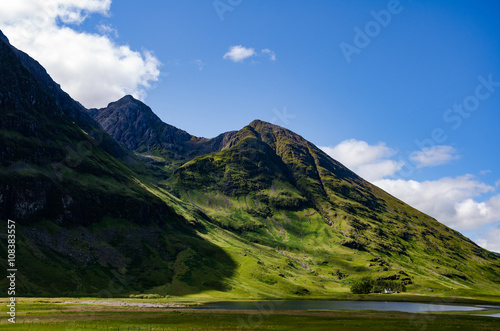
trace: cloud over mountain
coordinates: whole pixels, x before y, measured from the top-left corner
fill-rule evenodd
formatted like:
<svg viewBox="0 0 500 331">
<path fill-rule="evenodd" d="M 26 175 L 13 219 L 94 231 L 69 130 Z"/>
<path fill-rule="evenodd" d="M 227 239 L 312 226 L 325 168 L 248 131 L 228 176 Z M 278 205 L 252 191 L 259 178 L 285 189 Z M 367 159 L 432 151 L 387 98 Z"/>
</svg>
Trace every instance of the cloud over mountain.
<svg viewBox="0 0 500 331">
<path fill-rule="evenodd" d="M 403 166 L 401 162 L 392 160 L 389 158 L 395 155 L 397 151 L 386 146 L 386 144 L 381 142 L 376 145 L 369 145 L 367 142 L 354 139 L 348 139 L 333 147 L 320 147 L 333 158 L 341 162 L 349 168 L 367 180 L 372 181 L 392 175 L 398 171 Z"/>
<path fill-rule="evenodd" d="M 100 107 L 127 94 L 143 99 L 152 82 L 157 81 L 160 73 L 159 69 L 160 61 L 149 51 L 138 52 L 125 45 L 121 45 L 109 37 L 119 33 L 108 26 L 104 30 L 102 24 L 97 28 L 101 33 L 80 32 L 77 28 L 90 14 L 109 15 L 111 0 L 91 0 L 87 1 L 67 0 L 35 1 L 30 0 L 0 1 L 0 27 L 9 38 L 13 45 L 39 60 L 53 78 L 60 83 L 63 89 L 87 107 Z"/>
<path fill-rule="evenodd" d="M 468 174 L 455 177 L 446 177 L 428 181 L 421 181 L 398 178 L 398 172 L 405 164 L 397 159 L 397 151 L 387 146 L 382 141 L 375 145 L 371 145 L 364 141 L 350 139 L 344 141 L 333 147 L 322 147 L 323 150 L 333 158 L 341 162 L 358 174 L 393 195 L 416 208 L 434 217 L 443 223 L 457 230 L 469 230 L 492 224 L 500 221 L 500 194 L 494 195 L 497 188 L 482 182 L 472 175 Z M 436 166 L 448 163 L 458 158 L 456 149 L 450 146 L 436 146 L 411 153 L 409 159 L 419 168 Z M 493 245 L 483 238 L 482 245 Z M 481 196 L 493 194 L 489 199 Z"/>
<path fill-rule="evenodd" d="M 437 145 L 439 146 L 427 147 L 419 151 L 413 153 L 411 156 L 412 161 L 416 162 L 417 168 L 429 167 L 436 166 L 448 163 L 453 160 L 459 159 L 459 157 L 455 148 L 451 146 L 441 145 Z"/>
</svg>

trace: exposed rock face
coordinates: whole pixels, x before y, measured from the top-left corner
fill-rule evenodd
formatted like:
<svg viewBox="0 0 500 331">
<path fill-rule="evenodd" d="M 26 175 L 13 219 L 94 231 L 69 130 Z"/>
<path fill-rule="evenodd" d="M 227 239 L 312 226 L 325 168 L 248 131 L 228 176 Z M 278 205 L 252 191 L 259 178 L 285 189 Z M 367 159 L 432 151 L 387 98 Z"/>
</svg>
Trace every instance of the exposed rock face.
<svg viewBox="0 0 500 331">
<path fill-rule="evenodd" d="M 140 101 L 129 95 L 117 101 L 109 104 L 108 107 L 99 110 L 95 109 L 89 110 L 90 115 L 116 140 L 122 143 L 129 149 L 143 151 L 151 148 L 158 147 L 162 149 L 173 149 L 180 153 L 184 152 L 183 146 L 193 137 L 186 132 L 164 123 L 154 114 L 150 108 Z"/>
<path fill-rule="evenodd" d="M 189 159 L 198 155 L 218 151 L 222 149 L 229 141 L 234 132 L 230 132 L 224 133 L 212 139 L 200 138 L 193 136 L 188 133 L 173 126 L 165 123 L 145 104 L 129 95 L 128 95 L 117 101 L 109 104 L 106 108 L 98 109 L 90 109 L 89 113 L 104 129 L 110 135 L 117 141 L 123 144 L 131 150 L 141 153 L 146 153 L 154 150 L 169 159 L 178 160 L 184 160 Z"/>
</svg>

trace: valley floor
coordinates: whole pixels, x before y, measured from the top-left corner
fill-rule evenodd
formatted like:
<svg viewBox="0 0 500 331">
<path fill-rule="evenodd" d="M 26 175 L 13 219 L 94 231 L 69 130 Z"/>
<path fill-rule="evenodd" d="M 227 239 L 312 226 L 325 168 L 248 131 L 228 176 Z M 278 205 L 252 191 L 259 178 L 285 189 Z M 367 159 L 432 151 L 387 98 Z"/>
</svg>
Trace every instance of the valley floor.
<svg viewBox="0 0 500 331">
<path fill-rule="evenodd" d="M 468 330 L 500 330 L 500 318 L 481 316 L 476 312 L 431 313 L 421 313 L 417 314 L 398 312 L 351 311 L 334 312 L 312 311 L 248 310 L 244 311 L 224 310 L 207 310 L 179 307 L 183 305 L 197 305 L 194 301 L 118 299 L 76 299 L 18 298 L 16 306 L 16 324 L 9 323 L 6 306 L 8 302 L 6 298 L 0 299 L 1 311 L 0 329 L 11 330 L 167 330 L 280 330 L 396 330 L 454 330 L 458 328 Z M 489 310 L 480 314 L 496 313 L 497 317 L 500 311 Z M 170 308 L 157 308 L 158 304 L 169 304 Z"/>
</svg>

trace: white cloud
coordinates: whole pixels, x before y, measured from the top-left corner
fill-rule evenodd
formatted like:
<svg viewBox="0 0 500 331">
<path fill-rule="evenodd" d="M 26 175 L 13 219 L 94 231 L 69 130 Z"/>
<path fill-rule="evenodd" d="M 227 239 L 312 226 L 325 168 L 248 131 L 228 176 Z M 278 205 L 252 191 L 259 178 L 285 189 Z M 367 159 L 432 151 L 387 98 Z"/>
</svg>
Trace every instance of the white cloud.
<svg viewBox="0 0 500 331">
<path fill-rule="evenodd" d="M 269 55 L 269 59 L 272 61 L 276 61 L 276 56 L 275 52 L 269 49 L 264 49 L 260 52 L 263 54 L 265 54 Z"/>
<path fill-rule="evenodd" d="M 375 145 L 369 145 L 367 142 L 354 139 L 350 139 L 342 142 L 334 147 L 319 147 L 334 159 L 342 163 L 356 173 L 367 180 L 372 181 L 393 175 L 403 166 L 402 162 L 388 159 L 397 153 L 397 151 L 388 147 L 382 142 Z"/>
<path fill-rule="evenodd" d="M 495 252 L 500 253 L 500 226 L 497 226 L 492 228 L 488 229 L 488 233 L 482 238 L 475 241 L 480 246 L 491 251 Z"/>
<path fill-rule="evenodd" d="M 240 62 L 246 59 L 247 58 L 254 56 L 256 54 L 254 49 L 252 48 L 247 48 L 240 45 L 236 46 L 231 46 L 229 50 L 223 57 L 225 59 L 229 59 L 234 62 Z"/>
<path fill-rule="evenodd" d="M 477 228 L 484 225 L 493 223 L 500 220 L 500 195 L 494 196 L 488 200 L 483 202 L 479 202 L 474 199 L 486 193 L 494 192 L 495 188 L 486 184 L 476 180 L 474 176 L 468 175 L 451 178 L 448 177 L 433 181 L 425 181 L 382 179 L 374 182 L 374 184 L 419 210 L 430 215 L 439 221 L 457 230 L 464 230 Z"/>
<path fill-rule="evenodd" d="M 343 163 L 349 167 L 354 167 L 372 162 L 382 158 L 393 156 L 397 152 L 381 142 L 376 145 L 369 145 L 367 142 L 354 139 L 350 139 L 342 142 L 334 147 L 322 147 L 323 151 L 329 154 L 333 158 Z"/>
<path fill-rule="evenodd" d="M 393 175 L 402 167 L 403 163 L 398 161 L 390 160 L 379 160 L 369 164 L 361 165 L 355 168 L 357 173 L 364 178 L 369 181 L 374 181 L 378 179 Z"/>
<path fill-rule="evenodd" d="M 264 55 L 268 56 L 271 61 L 276 61 L 276 56 L 275 52 L 269 49 L 262 49 L 260 53 L 256 52 L 254 48 L 247 48 L 241 45 L 236 46 L 231 46 L 228 51 L 223 57 L 224 59 L 228 59 L 234 62 L 243 62 L 245 59 L 256 56 L 264 56 Z"/>
<path fill-rule="evenodd" d="M 410 155 L 411 160 L 417 163 L 416 164 L 417 168 L 429 167 L 436 166 L 448 163 L 459 158 L 456 149 L 451 146 L 439 145 L 425 148 L 419 151 L 415 152 Z"/>
<path fill-rule="evenodd" d="M 430 215 L 439 221 L 457 230 L 464 230 L 473 229 L 500 221 L 500 195 L 495 195 L 488 200 L 481 202 L 481 195 L 494 193 L 499 186 L 500 181 L 494 186 L 488 185 L 478 180 L 473 175 L 465 175 L 452 178 L 447 177 L 431 181 L 420 181 L 386 178 L 397 174 L 405 163 L 392 159 L 398 152 L 382 142 L 375 145 L 371 145 L 364 141 L 349 139 L 333 147 L 321 147 L 322 150 L 345 165 L 359 175 L 419 210 Z M 448 146 L 435 146 L 438 148 L 430 148 L 414 154 L 413 162 L 417 162 L 421 167 L 442 164 L 456 158 L 456 150 Z"/>
<path fill-rule="evenodd" d="M 118 31 L 110 25 L 102 24 L 101 24 L 97 26 L 97 28 L 100 34 L 105 35 L 111 35 L 115 37 L 113 38 L 118 38 L 119 36 Z"/>
<path fill-rule="evenodd" d="M 139 52 L 131 50 L 128 45 L 118 45 L 106 35 L 111 32 L 109 26 L 98 34 L 77 31 L 68 25 L 82 23 L 88 15 L 95 13 L 108 15 L 112 0 L 16 0 L 16 1 L 0 1 L 0 27 L 14 46 L 26 52 L 41 63 L 56 82 L 60 83 L 64 90 L 87 107 L 101 107 L 127 94 L 131 94 L 140 99 L 144 98 L 151 83 L 158 80 L 160 61 L 147 51 Z"/>
<path fill-rule="evenodd" d="M 202 71 L 204 67 L 204 64 L 201 59 L 195 59 L 193 62 L 194 64 L 198 66 L 199 71 Z"/>
<path fill-rule="evenodd" d="M 2 1 L 0 4 L 0 23 L 10 25 L 16 25 L 20 24 L 27 28 L 36 30 L 38 28 L 52 25 L 56 18 L 67 24 L 79 24 L 84 21 L 88 14 L 93 13 L 107 14 L 110 8 L 111 0 L 88 0 L 84 1 L 76 0 L 18 0 L 16 1 Z"/>
</svg>

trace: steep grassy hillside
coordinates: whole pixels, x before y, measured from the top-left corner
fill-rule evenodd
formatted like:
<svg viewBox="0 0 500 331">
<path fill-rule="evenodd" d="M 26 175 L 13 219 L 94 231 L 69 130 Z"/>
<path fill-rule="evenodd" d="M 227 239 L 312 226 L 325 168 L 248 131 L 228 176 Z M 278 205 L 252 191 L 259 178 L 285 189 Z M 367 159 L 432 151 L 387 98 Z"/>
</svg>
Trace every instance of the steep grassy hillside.
<svg viewBox="0 0 500 331">
<path fill-rule="evenodd" d="M 189 293 L 203 289 L 223 289 L 222 280 L 232 274 L 234 264 L 221 249 L 204 240 L 195 233 L 198 214 L 168 194 L 161 194 L 146 180 L 132 169 L 147 167 L 112 140 L 74 101 L 63 102 L 65 95 L 38 64 L 8 44 L 6 37 L 1 37 L 0 45 L 0 227 L 7 230 L 7 219 L 15 220 L 17 230 L 18 296 L 37 295 L 114 295 L 147 289 L 160 285 L 173 284 L 174 291 Z M 0 231 L 0 253 L 1 276 L 0 286 L 6 286 L 7 253 L 6 231 Z M 193 287 L 176 287 L 176 282 L 191 277 L 191 266 L 207 275 Z"/>
<path fill-rule="evenodd" d="M 481 248 L 457 232 L 416 210 L 362 179 L 299 136 L 283 128 L 256 120 L 236 134 L 220 152 L 198 157 L 181 166 L 172 178 L 162 183 L 165 188 L 204 211 L 212 219 L 217 235 L 207 235 L 233 253 L 233 257 L 240 265 L 236 277 L 242 288 L 250 288 L 252 293 L 282 293 L 304 295 L 319 295 L 334 291 L 345 291 L 352 280 L 364 275 L 401 282 L 410 290 L 421 292 L 442 291 L 450 293 L 500 292 L 500 261 L 496 255 Z M 226 230 L 216 230 L 216 226 Z"/>
</svg>

